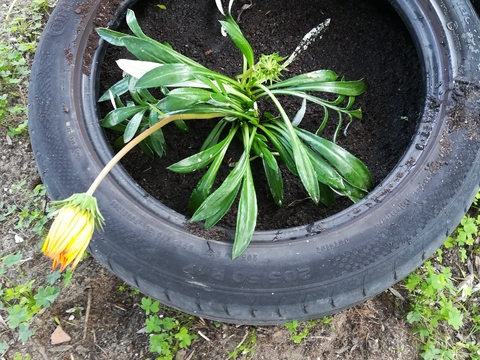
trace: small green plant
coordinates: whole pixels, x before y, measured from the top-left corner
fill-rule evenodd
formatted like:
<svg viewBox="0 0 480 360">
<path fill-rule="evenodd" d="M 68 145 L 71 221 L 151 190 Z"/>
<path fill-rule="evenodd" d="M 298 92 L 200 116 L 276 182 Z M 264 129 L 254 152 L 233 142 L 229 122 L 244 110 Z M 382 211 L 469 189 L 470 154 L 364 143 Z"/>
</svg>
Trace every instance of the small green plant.
<svg viewBox="0 0 480 360">
<path fill-rule="evenodd" d="M 414 325 L 414 333 L 419 335 L 421 343 L 422 357 L 426 360 L 467 358 L 480 360 L 480 345 L 478 338 L 480 331 L 480 310 L 474 292 L 480 290 L 479 285 L 473 286 L 475 278 L 473 268 L 469 266 L 470 275 L 462 272 L 463 278 L 460 282 L 453 278 L 450 268 L 439 265 L 433 265 L 431 261 L 442 264 L 444 252 L 439 248 L 435 259 L 428 261 L 419 269 L 406 278 L 405 285 L 410 292 L 411 309 L 407 316 L 407 321 Z M 474 240 L 478 235 L 478 227 L 480 223 L 480 217 L 472 215 L 475 203 L 469 213 L 464 217 L 455 232 L 445 242 L 445 248 L 459 247 L 462 264 L 470 255 L 475 254 Z"/>
<path fill-rule="evenodd" d="M 0 202 L 0 222 L 5 221 L 17 221 L 13 229 L 18 230 L 31 229 L 41 237 L 45 234 L 45 225 L 48 220 L 48 216 L 46 206 L 46 190 L 43 184 L 38 185 L 32 190 L 25 188 L 26 183 L 25 179 L 18 184 L 13 185 L 11 189 L 22 194 L 23 198 L 27 200 L 23 205 L 11 205 L 4 209 L 4 204 Z"/>
<path fill-rule="evenodd" d="M 250 328 L 252 329 L 247 330 L 244 337 L 240 342 L 231 352 L 227 352 L 228 356 L 227 360 L 228 359 L 232 359 L 236 360 L 240 359 L 244 360 L 248 360 L 252 359 L 255 353 L 257 342 L 257 334 L 255 328 Z"/>
<path fill-rule="evenodd" d="M 461 261 L 463 264 L 467 259 L 467 251 L 473 244 L 478 235 L 478 229 L 480 225 L 480 214 L 475 217 L 473 217 L 468 214 L 462 218 L 461 223 L 457 227 L 455 231 L 452 235 L 448 237 L 444 244 L 445 248 L 458 248 Z"/>
<path fill-rule="evenodd" d="M 33 0 L 27 7 L 19 9 L 14 1 L 8 11 L 3 24 L 3 35 L 0 41 L 0 94 L 0 124 L 9 126 L 8 136 L 12 137 L 20 134 L 25 131 L 27 123 L 25 122 L 19 126 L 14 119 L 23 118 L 27 111 L 27 104 L 26 95 L 28 87 L 28 79 L 30 74 L 29 63 L 33 57 L 37 42 L 40 36 L 44 17 L 48 9 L 48 0 Z"/>
<path fill-rule="evenodd" d="M 293 320 L 295 321 L 285 323 L 285 325 L 292 336 L 289 339 L 297 344 L 300 344 L 308 335 L 311 329 L 317 322 L 317 320 L 312 320 L 301 323 L 300 324 L 297 320 Z M 331 318 L 323 318 L 326 319 L 330 319 L 323 322 L 326 324 L 330 323 Z"/>
<path fill-rule="evenodd" d="M 35 280 L 26 280 L 20 266 L 22 258 L 21 253 L 14 253 L 1 258 L 0 271 L 0 312 L 6 313 L 5 320 L 10 329 L 14 329 L 18 332 L 19 340 L 23 342 L 27 341 L 33 334 L 33 330 L 30 329 L 30 321 L 40 310 L 50 307 L 51 304 L 59 294 L 59 287 L 52 285 L 55 280 L 53 277 L 49 279 L 51 285 L 45 286 L 34 287 Z M 24 281 L 23 283 L 16 283 L 7 274 L 7 268 L 14 268 Z M 0 352 L 5 349 L 5 344 L 0 344 Z"/>
<path fill-rule="evenodd" d="M 282 175 L 277 159 L 281 160 L 290 172 L 298 176 L 311 199 L 317 204 L 332 205 L 336 194 L 349 197 L 353 202 L 363 198 L 372 186 L 372 178 L 365 165 L 358 159 L 334 143 L 345 119 L 361 118 L 361 110 L 353 108 L 355 98 L 367 89 L 363 80 L 348 81 L 329 70 L 319 70 L 281 80 L 282 76 L 301 49 L 307 46 L 329 23 L 330 19 L 319 25 L 306 35 L 298 48 L 288 59 L 276 53 L 260 56 L 256 63 L 253 50 L 230 13 L 233 0 L 229 5 L 229 13 L 225 14 L 218 0 L 216 5 L 225 18 L 219 23 L 241 51 L 244 60 L 242 72 L 234 79 L 209 69 L 172 49 L 170 45 L 160 43 L 146 36 L 141 29 L 132 10 L 127 12 L 127 23 L 134 35 L 128 35 L 105 28 L 96 30 L 102 38 L 113 45 L 125 47 L 140 60 L 117 60 L 118 64 L 128 75 L 110 88 L 98 101 L 110 100 L 115 108 L 102 120 L 102 125 L 122 133 L 116 144 L 125 144 L 141 136 L 140 148 L 149 155 L 164 155 L 165 141 L 160 128 L 172 121 L 183 130 L 187 129 L 185 120 L 220 119 L 204 143 L 199 152 L 168 167 L 173 172 L 188 173 L 208 168 L 191 195 L 189 207 L 192 214 L 191 221 L 204 221 L 205 229 L 214 226 L 228 211 L 240 192 L 235 239 L 231 258 L 236 258 L 245 250 L 252 238 L 257 218 L 257 206 L 254 182 L 250 164 L 258 158 L 262 163 L 272 197 L 278 206 L 282 206 L 284 193 Z M 227 151 L 235 137 L 240 138 L 244 151 L 220 186 L 212 191 L 220 167 Z M 323 112 L 323 120 L 318 124 L 316 134 L 299 128 L 306 111 L 307 102 L 319 105 Z M 290 96 L 301 100 L 302 104 L 293 119 L 288 116 L 279 100 L 278 96 Z M 327 124 L 330 112 L 336 113 L 339 120 L 332 142 L 319 136 Z M 279 114 L 262 111 L 263 102 L 271 102 Z M 157 99 L 148 91 L 153 88 L 163 92 L 162 99 Z M 124 104 L 120 97 L 127 92 L 133 99 Z M 331 100 L 320 98 L 319 93 L 335 94 Z"/>
<path fill-rule="evenodd" d="M 157 315 L 161 308 L 161 306 L 158 301 L 154 301 L 148 297 L 143 297 L 141 301 L 141 308 L 147 316 L 146 323 L 146 333 L 151 334 L 149 339 L 151 352 L 160 355 L 156 360 L 173 360 L 178 350 L 186 348 L 190 346 L 193 340 L 197 340 L 198 336 L 189 332 L 188 326 L 194 318 L 191 316 L 186 316 L 186 321 L 181 321 L 169 317 L 165 317 Z"/>
</svg>

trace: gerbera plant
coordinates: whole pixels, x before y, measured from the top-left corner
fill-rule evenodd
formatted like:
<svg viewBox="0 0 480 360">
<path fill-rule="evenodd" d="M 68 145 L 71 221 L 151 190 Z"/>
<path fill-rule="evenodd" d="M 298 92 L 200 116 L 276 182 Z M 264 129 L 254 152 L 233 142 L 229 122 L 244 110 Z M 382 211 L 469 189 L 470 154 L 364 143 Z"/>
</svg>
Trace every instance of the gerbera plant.
<svg viewBox="0 0 480 360">
<path fill-rule="evenodd" d="M 237 222 L 232 258 L 238 257 L 250 243 L 256 225 L 257 203 L 251 165 L 252 161 L 262 161 L 272 198 L 279 207 L 283 204 L 283 182 L 279 161 L 283 162 L 288 170 L 299 177 L 312 201 L 328 206 L 334 202 L 335 194 L 348 197 L 355 202 L 364 197 L 372 186 L 372 178 L 366 166 L 357 158 L 336 144 L 335 140 L 344 120 L 361 119 L 361 110 L 353 107 L 355 98 L 367 89 L 363 80 L 348 81 L 329 70 L 318 70 L 282 80 L 288 66 L 295 58 L 328 24 L 329 19 L 305 35 L 300 45 L 288 59 L 276 53 L 261 56 L 255 61 L 254 52 L 231 14 L 232 0 L 227 13 L 223 11 L 220 0 L 216 0 L 217 6 L 223 16 L 222 31 L 230 36 L 243 55 L 243 66 L 239 75 L 233 78 L 211 70 L 174 50 L 170 45 L 153 40 L 143 33 L 132 10 L 127 11 L 126 20 L 133 36 L 105 28 L 97 29 L 99 35 L 110 44 L 126 47 L 138 60 L 117 60 L 118 65 L 127 76 L 111 87 L 99 100 L 111 100 L 114 108 L 102 121 L 102 125 L 122 133 L 120 141 L 124 146 L 105 168 L 88 191 L 90 197 L 102 179 L 121 157 L 137 144 L 149 155 L 163 155 L 166 144 L 161 128 L 171 122 L 184 129 L 188 120 L 215 119 L 216 124 L 197 153 L 172 165 L 168 169 L 182 174 L 207 169 L 191 195 L 189 207 L 192 214 L 191 221 L 203 221 L 206 229 L 214 226 L 228 211 L 239 195 Z M 64 265 L 69 252 L 60 248 L 66 244 L 68 250 L 72 247 L 71 243 L 78 232 L 74 224 L 68 225 L 62 208 L 57 219 L 62 225 L 52 225 L 46 252 L 56 259 L 54 264 Z M 227 151 L 233 141 L 241 141 L 244 151 L 219 187 L 214 189 L 214 183 Z M 315 134 L 299 127 L 309 103 L 319 104 L 323 109 L 323 118 Z M 300 98 L 303 104 L 291 120 L 278 99 L 279 95 Z M 324 128 L 331 112 L 337 113 L 339 119 L 332 142 L 319 135 Z M 59 203 L 73 209 L 68 216 L 83 216 L 86 207 L 78 202 Z M 263 112 L 259 105 L 261 99 L 272 102 L 277 114 Z M 88 212 L 88 224 L 101 216 L 96 209 Z M 163 94 L 158 100 L 148 89 L 158 89 Z M 124 104 L 120 97 L 128 94 L 131 99 Z M 334 94 L 326 99 L 319 95 Z M 86 240 L 81 232 L 82 247 Z"/>
</svg>

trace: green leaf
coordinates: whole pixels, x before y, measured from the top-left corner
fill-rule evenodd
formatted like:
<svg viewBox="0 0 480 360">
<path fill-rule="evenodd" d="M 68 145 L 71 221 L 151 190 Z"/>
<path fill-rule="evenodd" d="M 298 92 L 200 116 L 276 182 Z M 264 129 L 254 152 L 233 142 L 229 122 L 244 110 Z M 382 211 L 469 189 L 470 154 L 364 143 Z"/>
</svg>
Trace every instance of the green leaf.
<svg viewBox="0 0 480 360">
<path fill-rule="evenodd" d="M 22 254 L 20 252 L 15 254 L 14 253 L 7 255 L 3 260 L 4 265 L 8 267 L 11 266 L 16 265 L 19 263 L 22 258 Z"/>
<path fill-rule="evenodd" d="M 135 14 L 133 10 L 129 9 L 127 11 L 126 18 L 127 24 L 130 29 L 137 37 L 145 39 L 149 39 L 151 38 L 147 37 L 141 29 L 135 16 Z"/>
<path fill-rule="evenodd" d="M 373 181 L 370 173 L 365 165 L 357 158 L 339 146 L 327 140 L 301 129 L 297 128 L 295 129 L 297 134 L 328 161 L 351 185 L 357 187 L 362 190 L 367 191 L 373 187 Z"/>
<path fill-rule="evenodd" d="M 25 307 L 18 304 L 15 305 L 7 308 L 7 310 L 9 314 L 6 320 L 10 328 L 13 329 L 17 327 L 22 323 L 27 322 L 30 320 L 31 316 L 28 315 L 26 307 Z"/>
<path fill-rule="evenodd" d="M 314 167 L 317 177 L 318 181 L 334 188 L 343 194 L 346 190 L 343 177 L 329 164 L 316 152 L 306 147 L 306 150 Z"/>
<path fill-rule="evenodd" d="M 109 29 L 105 28 L 98 28 L 96 30 L 100 37 L 102 38 L 109 43 L 116 46 L 124 46 L 123 40 L 124 38 L 129 36 L 129 35 Z"/>
<path fill-rule="evenodd" d="M 248 155 L 245 151 L 233 169 L 218 189 L 213 192 L 199 207 L 195 212 L 191 219 L 192 222 L 199 221 L 213 217 L 216 218 L 217 213 L 226 213 L 231 205 L 230 201 L 234 192 L 237 193 L 244 175 L 247 168 Z"/>
<path fill-rule="evenodd" d="M 283 121 L 283 126 L 287 129 L 289 140 L 292 150 L 297 172 L 303 184 L 309 195 L 317 205 L 320 199 L 318 181 L 314 169 L 306 151 L 287 115 L 277 98 L 264 85 L 259 85 L 269 96 L 281 114 Z"/>
<path fill-rule="evenodd" d="M 166 145 L 162 129 L 160 128 L 149 136 L 146 140 L 148 144 L 157 155 L 161 157 L 164 153 Z M 149 126 L 151 127 L 157 123 L 159 119 L 158 120 L 158 115 L 155 110 L 151 110 L 149 116 Z"/>
<path fill-rule="evenodd" d="M 143 109 L 142 111 L 136 113 L 128 123 L 125 129 L 124 136 L 124 143 L 128 143 L 134 137 L 137 132 L 141 122 L 144 114 L 147 109 Z"/>
<path fill-rule="evenodd" d="M 140 112 L 144 111 L 149 108 L 142 106 L 128 106 L 126 107 L 120 108 L 110 111 L 105 117 L 102 121 L 102 126 L 107 127 L 112 127 L 118 124 Z"/>
<path fill-rule="evenodd" d="M 267 136 L 269 140 L 275 148 L 279 153 L 281 159 L 285 164 L 290 172 L 295 175 L 298 175 L 297 172 L 293 156 L 293 152 L 291 148 L 291 144 L 289 143 L 288 139 L 283 137 L 282 133 L 276 131 L 272 132 L 267 129 L 262 127 L 262 129 Z"/>
<path fill-rule="evenodd" d="M 181 327 L 179 331 L 174 337 L 179 340 L 179 347 L 182 348 L 182 349 L 191 345 L 192 340 L 198 339 L 198 336 L 194 334 L 189 334 L 188 329 L 184 327 Z"/>
<path fill-rule="evenodd" d="M 366 89 L 366 83 L 362 80 L 358 80 L 356 81 L 344 81 L 322 82 L 308 84 L 298 85 L 294 87 L 289 87 L 284 90 L 305 91 L 327 92 L 348 96 L 357 96 L 363 93 Z"/>
<path fill-rule="evenodd" d="M 233 41 L 240 50 L 245 57 L 247 62 L 248 67 L 252 67 L 254 64 L 254 54 L 252 49 L 249 43 L 243 35 L 238 25 L 230 14 L 225 17 L 225 21 L 220 21 L 220 22 Z"/>
<path fill-rule="evenodd" d="M 332 189 L 328 186 L 320 182 L 319 184 L 320 196 L 320 202 L 326 206 L 330 206 L 335 203 L 335 195 Z"/>
<path fill-rule="evenodd" d="M 232 128 L 229 133 L 229 134 L 224 140 L 208 149 L 202 151 L 196 154 L 184 159 L 168 167 L 169 170 L 179 173 L 189 173 L 196 170 L 203 168 L 209 164 L 215 159 L 218 154 L 224 150 L 224 147 L 228 147 L 236 131 L 236 128 Z"/>
<path fill-rule="evenodd" d="M 456 330 L 459 330 L 463 325 L 463 315 L 461 311 L 457 308 L 451 308 L 449 312 L 448 320 L 447 320 L 450 325 Z"/>
<path fill-rule="evenodd" d="M 168 86 L 172 86 L 183 82 L 195 80 L 198 75 L 210 76 L 231 82 L 232 80 L 218 73 L 204 68 L 200 68 L 186 64 L 177 63 L 175 64 L 167 64 L 153 69 L 144 74 L 137 82 L 136 86 L 139 88 L 146 88 Z"/>
<path fill-rule="evenodd" d="M 98 102 L 100 102 L 110 100 L 110 91 L 114 96 L 118 96 L 122 95 L 128 91 L 128 87 L 129 81 L 130 76 L 127 76 L 112 86 L 99 98 Z"/>
<path fill-rule="evenodd" d="M 222 132 L 228 123 L 225 119 L 221 119 L 215 126 L 209 134 L 208 136 L 202 145 L 201 149 L 200 150 L 202 151 L 218 143 L 219 138 Z"/>
<path fill-rule="evenodd" d="M 27 323 L 23 323 L 19 325 L 19 330 L 18 330 L 20 342 L 24 343 L 29 340 L 34 333 L 33 330 L 29 329 L 29 324 Z"/>
<path fill-rule="evenodd" d="M 149 39 L 143 39 L 132 36 L 126 36 L 122 38 L 122 45 L 139 60 L 145 61 L 156 62 L 162 64 L 166 64 L 183 63 L 183 61 L 179 59 L 179 54 L 168 46 Z"/>
<path fill-rule="evenodd" d="M 284 196 L 283 181 L 280 169 L 274 155 L 270 151 L 264 144 L 259 146 L 262 153 L 262 159 L 263 165 L 270 191 L 275 202 L 278 206 L 282 206 L 283 196 Z"/>
<path fill-rule="evenodd" d="M 273 89 L 289 87 L 293 88 L 300 85 L 320 83 L 329 82 L 335 81 L 338 77 L 336 73 L 330 70 L 317 70 L 315 71 L 295 76 L 289 79 L 284 80 L 273 84 L 267 87 L 270 89 Z"/>
<path fill-rule="evenodd" d="M 155 68 L 149 71 L 140 78 L 137 83 L 137 87 L 142 88 L 147 88 L 167 86 L 187 81 L 194 80 L 196 76 L 194 76 L 196 69 L 190 66 L 183 64 L 168 64 Z"/>
<path fill-rule="evenodd" d="M 176 88 L 171 90 L 168 94 L 169 97 L 177 99 L 180 99 L 189 103 L 204 102 L 208 101 L 212 95 L 212 91 L 207 89 L 197 88 L 187 88 L 182 87 Z"/>
<path fill-rule="evenodd" d="M 216 205 L 218 210 L 209 217 L 205 219 L 204 229 L 209 229 L 215 225 L 227 212 L 231 207 L 236 198 L 241 186 L 240 180 L 236 186 L 232 188 L 232 191 L 224 196 Z"/>
<path fill-rule="evenodd" d="M 36 305 L 46 308 L 49 308 L 51 304 L 56 298 L 58 295 L 60 291 L 59 287 L 56 287 L 48 286 L 45 288 L 41 286 L 38 289 L 37 294 L 33 297 L 36 301 Z"/>
<path fill-rule="evenodd" d="M 189 209 L 191 213 L 194 213 L 210 194 L 217 174 L 219 169 L 221 165 L 227 149 L 226 146 L 221 153 L 219 153 L 207 171 L 200 180 L 193 192 L 192 192 L 189 203 Z"/>
<path fill-rule="evenodd" d="M 146 333 L 159 332 L 160 332 L 161 328 L 160 327 L 161 321 L 157 315 L 152 315 L 145 321 L 146 327 Z"/>
<path fill-rule="evenodd" d="M 57 279 L 61 278 L 61 274 L 59 270 L 57 270 L 47 275 L 47 280 L 50 285 L 53 285 Z"/>
<path fill-rule="evenodd" d="M 242 254 L 250 243 L 255 229 L 258 210 L 257 207 L 257 202 L 252 173 L 251 174 L 250 162 L 247 162 L 245 175 L 244 175 L 240 200 L 238 207 L 238 213 L 237 218 L 235 238 L 232 253 L 232 259 L 236 258 Z"/>
</svg>

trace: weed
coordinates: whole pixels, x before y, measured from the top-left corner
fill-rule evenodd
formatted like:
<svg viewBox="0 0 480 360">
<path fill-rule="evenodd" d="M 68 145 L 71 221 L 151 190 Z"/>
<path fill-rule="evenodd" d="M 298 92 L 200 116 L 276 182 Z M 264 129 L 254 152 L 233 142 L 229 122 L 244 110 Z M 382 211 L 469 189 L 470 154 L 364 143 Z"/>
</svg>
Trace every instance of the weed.
<svg viewBox="0 0 480 360">
<path fill-rule="evenodd" d="M 33 190 L 25 189 L 26 180 L 23 181 L 11 187 L 12 191 L 20 192 L 26 200 L 26 203 L 22 205 L 11 205 L 4 209 L 4 204 L 0 202 L 0 210 L 2 210 L 0 214 L 0 222 L 5 221 L 16 221 L 14 228 L 16 230 L 32 229 L 37 234 L 42 237 L 45 233 L 45 225 L 48 220 L 48 216 L 46 208 L 46 190 L 43 184 L 37 185 Z"/>
<path fill-rule="evenodd" d="M 459 249 L 460 257 L 463 264 L 467 258 L 467 252 L 468 248 L 474 244 L 475 239 L 478 234 L 478 228 L 480 225 L 480 215 L 477 215 L 477 217 L 473 217 L 468 214 L 463 217 L 463 218 L 455 231 L 452 236 L 448 237 L 444 245 L 447 248 L 457 247 Z"/>
<path fill-rule="evenodd" d="M 257 343 L 257 336 L 255 327 L 250 329 L 246 331 L 245 335 L 239 344 L 235 347 L 234 351 L 228 352 L 228 359 L 232 359 L 237 360 L 240 355 L 242 356 L 241 360 L 248 360 L 252 359 L 255 352 L 256 347 Z"/>
<path fill-rule="evenodd" d="M 141 301 L 141 308 L 148 317 L 145 322 L 146 326 L 146 333 L 151 334 L 149 339 L 151 352 L 161 355 L 155 360 L 170 360 L 174 358 L 179 349 L 183 349 L 190 346 L 193 340 L 197 339 L 198 336 L 189 332 L 188 328 L 191 324 L 194 317 L 185 315 L 184 317 L 180 316 L 176 319 L 169 317 L 163 317 L 163 315 L 156 315 L 162 307 L 158 301 L 154 301 L 148 297 L 143 297 Z"/>
<path fill-rule="evenodd" d="M 292 336 L 291 335 L 290 340 L 298 344 L 302 342 L 308 335 L 311 329 L 317 322 L 317 320 L 312 320 L 301 323 L 295 320 L 287 323 L 285 325 Z M 331 318 L 324 318 L 322 321 L 326 324 L 328 324 L 331 322 Z"/>
<path fill-rule="evenodd" d="M 473 288 L 474 277 L 472 266 L 469 267 L 469 275 L 462 274 L 465 279 L 456 286 L 450 268 L 439 265 L 434 266 L 431 261 L 427 261 L 421 268 L 407 277 L 405 281 L 406 288 L 410 291 L 411 309 L 407 316 L 407 321 L 414 325 L 414 333 L 418 335 L 422 343 L 421 348 L 421 356 L 425 359 L 452 359 L 461 358 L 480 359 L 480 344 L 478 340 L 478 334 L 480 330 L 480 310 L 471 294 L 480 289 L 478 284 Z M 445 242 L 445 248 L 459 247 L 460 262 L 465 263 L 471 253 L 475 251 L 473 247 L 480 223 L 480 215 L 476 217 L 467 214 L 462 220 L 455 232 Z M 443 260 L 443 251 L 439 248 L 435 260 L 441 264 Z M 476 199 L 479 199 L 480 191 Z"/>
<path fill-rule="evenodd" d="M 0 44 L 0 90 L 2 94 L 0 97 L 0 124 L 8 126 L 10 130 L 8 134 L 11 137 L 21 134 L 26 130 L 26 122 L 20 125 L 16 124 L 15 118 L 24 118 L 27 112 L 27 105 L 26 94 L 28 86 L 28 78 L 30 74 L 29 65 L 33 56 L 41 32 L 44 16 L 47 12 L 48 8 L 48 0 L 33 0 L 28 7 L 19 9 L 14 2 L 8 11 L 3 26 L 3 35 Z"/>
<path fill-rule="evenodd" d="M 19 341 L 26 342 L 33 334 L 33 330 L 30 329 L 30 321 L 40 310 L 50 307 L 51 304 L 59 294 L 59 287 L 49 285 L 45 286 L 34 287 L 35 280 L 26 280 L 20 266 L 22 258 L 21 253 L 13 253 L 1 258 L 0 271 L 0 312 L 4 312 L 8 314 L 5 321 L 9 328 L 17 330 Z M 18 273 L 23 280 L 23 283 L 17 283 L 7 276 L 7 268 L 15 268 Z M 5 352 L 8 348 L 7 343 L 0 343 L 0 353 Z"/>
</svg>

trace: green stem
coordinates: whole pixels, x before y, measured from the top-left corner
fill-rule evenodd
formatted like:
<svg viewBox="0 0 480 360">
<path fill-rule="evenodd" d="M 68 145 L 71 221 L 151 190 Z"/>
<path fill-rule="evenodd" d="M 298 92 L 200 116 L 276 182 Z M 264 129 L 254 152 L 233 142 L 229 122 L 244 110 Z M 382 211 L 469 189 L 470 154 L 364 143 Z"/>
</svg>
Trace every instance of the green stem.
<svg viewBox="0 0 480 360">
<path fill-rule="evenodd" d="M 209 114 L 181 114 L 169 116 L 164 118 L 160 121 L 134 138 L 119 151 L 105 166 L 96 178 L 86 193 L 91 196 L 105 177 L 118 162 L 124 156 L 134 147 L 143 140 L 167 124 L 173 121 L 181 120 L 209 119 L 226 116 L 225 114 L 219 113 L 211 113 Z"/>
</svg>

